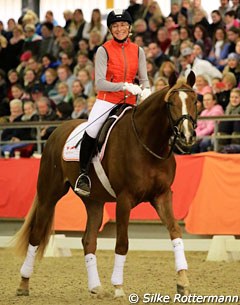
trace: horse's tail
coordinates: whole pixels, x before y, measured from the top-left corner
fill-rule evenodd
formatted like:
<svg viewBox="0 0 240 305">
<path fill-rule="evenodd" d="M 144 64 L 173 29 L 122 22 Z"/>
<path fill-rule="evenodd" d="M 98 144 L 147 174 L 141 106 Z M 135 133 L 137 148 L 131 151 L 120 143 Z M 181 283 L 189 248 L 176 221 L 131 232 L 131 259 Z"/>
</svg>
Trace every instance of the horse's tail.
<svg viewBox="0 0 240 305">
<path fill-rule="evenodd" d="M 36 195 L 33 202 L 32 206 L 21 228 L 15 235 L 12 243 L 15 251 L 17 255 L 22 256 L 26 256 L 29 243 L 30 236 L 32 227 L 34 223 L 36 220 L 37 209 L 39 204 L 38 196 Z M 48 243 L 50 236 L 52 232 L 52 227 L 54 215 L 54 213 L 53 212 L 44 231 L 43 236 L 40 241 L 40 242 L 37 253 L 37 257 L 41 259 L 43 257 L 44 251 Z"/>
</svg>

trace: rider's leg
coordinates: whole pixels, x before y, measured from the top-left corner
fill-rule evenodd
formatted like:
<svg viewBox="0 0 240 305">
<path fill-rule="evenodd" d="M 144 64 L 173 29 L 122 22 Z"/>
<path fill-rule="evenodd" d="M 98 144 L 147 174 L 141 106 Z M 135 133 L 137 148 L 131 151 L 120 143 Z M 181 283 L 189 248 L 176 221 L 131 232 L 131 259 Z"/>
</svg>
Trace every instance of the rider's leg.
<svg viewBox="0 0 240 305">
<path fill-rule="evenodd" d="M 74 191 L 80 195 L 85 196 L 89 196 L 90 194 L 91 182 L 88 176 L 89 169 L 94 150 L 96 143 L 96 138 L 99 131 L 101 127 L 107 118 L 110 112 L 114 106 L 114 104 L 104 101 L 97 99 L 92 109 L 88 119 L 88 126 L 85 131 L 81 145 L 80 152 L 80 174 L 76 181 Z"/>
</svg>

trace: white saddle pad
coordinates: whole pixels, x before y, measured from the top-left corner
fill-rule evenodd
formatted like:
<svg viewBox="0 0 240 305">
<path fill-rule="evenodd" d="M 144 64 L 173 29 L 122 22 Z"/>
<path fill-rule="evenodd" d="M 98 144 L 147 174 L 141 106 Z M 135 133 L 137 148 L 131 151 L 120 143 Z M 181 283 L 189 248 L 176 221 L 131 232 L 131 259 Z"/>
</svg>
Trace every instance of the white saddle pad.
<svg viewBox="0 0 240 305">
<path fill-rule="evenodd" d="M 82 139 L 85 129 L 87 126 L 88 122 L 84 122 L 76 127 L 69 136 L 64 146 L 63 151 L 63 159 L 66 161 L 79 161 L 79 154 L 81 142 L 80 143 L 76 148 L 76 146 L 78 142 Z"/>
</svg>

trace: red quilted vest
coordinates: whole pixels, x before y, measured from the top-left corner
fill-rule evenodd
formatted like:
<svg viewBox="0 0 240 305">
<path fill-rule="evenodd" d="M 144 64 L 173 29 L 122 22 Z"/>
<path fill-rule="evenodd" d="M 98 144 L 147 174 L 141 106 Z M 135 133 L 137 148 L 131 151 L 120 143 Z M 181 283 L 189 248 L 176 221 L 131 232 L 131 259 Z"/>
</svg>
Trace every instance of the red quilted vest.
<svg viewBox="0 0 240 305">
<path fill-rule="evenodd" d="M 112 39 L 103 44 L 103 46 L 107 52 L 108 60 L 107 67 L 106 80 L 113 82 L 124 82 L 133 83 L 137 73 L 138 69 L 138 57 L 139 53 L 138 46 L 130 41 L 130 39 L 123 43 L 118 43 Z M 105 91 L 99 91 L 97 97 L 99 99 L 111 102 L 116 104 L 120 102 L 125 102 L 131 104 L 136 104 L 136 96 L 131 95 L 127 90 L 124 94 L 124 91 L 113 92 Z M 130 96 L 125 99 L 124 98 L 125 93 Z"/>
</svg>

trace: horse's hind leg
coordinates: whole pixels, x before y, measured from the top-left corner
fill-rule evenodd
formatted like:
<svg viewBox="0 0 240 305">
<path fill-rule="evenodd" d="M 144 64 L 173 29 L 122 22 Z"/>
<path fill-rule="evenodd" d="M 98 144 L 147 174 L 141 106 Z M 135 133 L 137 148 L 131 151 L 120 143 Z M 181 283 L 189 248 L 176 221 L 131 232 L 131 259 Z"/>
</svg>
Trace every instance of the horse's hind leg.
<svg viewBox="0 0 240 305">
<path fill-rule="evenodd" d="M 26 256 L 20 271 L 21 275 L 21 280 L 19 288 L 17 290 L 17 295 L 29 295 L 29 279 L 32 275 L 36 254 L 42 257 L 52 231 L 52 227 L 55 205 L 60 198 L 67 193 L 69 186 L 65 185 L 60 178 L 61 174 L 57 175 L 51 180 L 51 184 L 47 184 L 46 177 L 40 174 L 38 184 L 38 191 L 31 210 L 17 238 L 17 247 L 21 242 L 27 245 Z"/>
<path fill-rule="evenodd" d="M 177 292 L 182 295 L 188 295 L 190 292 L 189 281 L 187 275 L 187 271 L 188 267 L 184 251 L 184 245 L 183 245 L 181 229 L 174 217 L 172 207 L 172 193 L 170 189 L 169 191 L 163 194 L 157 198 L 151 203 L 157 212 L 160 218 L 165 225 L 169 232 L 171 240 L 173 245 L 173 249 L 175 258 L 175 265 L 177 273 L 178 278 L 177 279 Z"/>
<path fill-rule="evenodd" d="M 98 232 L 101 226 L 103 217 L 103 210 L 104 202 L 99 202 L 93 201 L 87 198 L 83 198 L 86 207 L 87 213 L 88 218 L 86 228 L 82 241 L 85 257 L 85 261 L 88 277 L 88 288 L 90 292 L 94 294 L 98 294 L 102 293 L 101 283 L 100 280 L 97 268 L 97 261 L 95 253 L 97 246 L 97 238 Z"/>
</svg>

